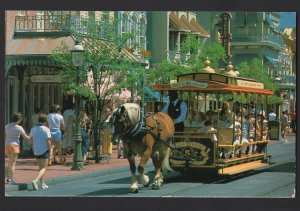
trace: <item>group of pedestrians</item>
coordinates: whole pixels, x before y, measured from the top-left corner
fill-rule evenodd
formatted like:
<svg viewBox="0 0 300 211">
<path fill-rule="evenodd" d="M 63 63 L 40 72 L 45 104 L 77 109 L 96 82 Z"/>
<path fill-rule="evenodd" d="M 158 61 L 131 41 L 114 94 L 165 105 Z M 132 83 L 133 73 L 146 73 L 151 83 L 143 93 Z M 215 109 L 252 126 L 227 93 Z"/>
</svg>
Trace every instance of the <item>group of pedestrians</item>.
<svg viewBox="0 0 300 211">
<path fill-rule="evenodd" d="M 60 105 L 52 105 L 48 114 L 42 113 L 39 108 L 34 108 L 34 113 L 31 117 L 30 124 L 31 129 L 29 136 L 21 125 L 22 115 L 20 112 L 13 113 L 11 122 L 5 126 L 5 152 L 8 159 L 6 184 L 16 184 L 13 178 L 14 171 L 16 166 L 17 159 L 20 152 L 20 138 L 27 141 L 28 143 L 32 145 L 34 157 L 36 158 L 38 167 L 38 173 L 36 178 L 32 182 L 32 186 L 34 190 L 38 190 L 40 186 L 43 190 L 48 188 L 45 182 L 44 177 L 48 166 L 52 165 L 55 163 L 63 165 L 66 160 L 65 154 L 72 154 L 74 151 L 74 138 L 76 121 L 75 114 L 75 110 L 72 104 L 68 105 L 62 115 Z M 84 162 L 87 163 L 87 154 L 89 153 L 93 134 L 92 118 L 88 116 L 85 108 L 81 108 L 80 111 L 79 123 L 81 139 L 82 155 Z M 110 160 L 112 152 L 111 132 L 111 128 L 108 121 L 111 115 L 112 109 L 106 107 L 105 112 L 105 121 L 99 131 L 101 136 L 102 143 L 102 155 L 106 157 L 108 162 Z M 117 156 L 121 158 L 121 146 Z M 60 161 L 56 161 L 55 156 L 57 154 Z"/>
<path fill-rule="evenodd" d="M 64 163 L 65 159 L 63 156 L 61 148 L 62 138 L 62 133 L 61 129 L 64 129 L 64 120 L 62 116 L 59 112 L 60 108 L 58 105 L 53 105 L 50 110 L 49 114 L 40 113 L 39 109 L 35 108 L 35 114 L 32 116 L 31 121 L 32 126 L 29 136 L 25 131 L 23 127 L 20 124 L 22 120 L 22 114 L 19 112 L 14 113 L 12 117 L 11 122 L 5 126 L 5 152 L 8 158 L 7 175 L 6 183 L 11 184 L 16 184 L 13 178 L 13 176 L 18 156 L 20 152 L 20 136 L 27 141 L 33 146 L 33 152 L 37 162 L 39 168 L 37 177 L 32 181 L 32 185 L 34 190 L 38 190 L 39 186 L 38 184 L 40 183 L 42 189 L 47 189 L 48 187 L 45 183 L 44 176 L 46 172 L 46 169 L 53 156 L 53 150 L 55 146 L 59 154 L 60 159 L 60 163 Z"/>
</svg>

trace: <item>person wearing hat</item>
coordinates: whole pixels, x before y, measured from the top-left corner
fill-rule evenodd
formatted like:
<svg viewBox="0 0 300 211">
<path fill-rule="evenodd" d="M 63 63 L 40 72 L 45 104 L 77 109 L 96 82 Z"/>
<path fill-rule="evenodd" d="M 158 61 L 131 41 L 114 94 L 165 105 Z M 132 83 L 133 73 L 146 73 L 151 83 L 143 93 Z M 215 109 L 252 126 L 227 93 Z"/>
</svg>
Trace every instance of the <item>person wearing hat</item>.
<svg viewBox="0 0 300 211">
<path fill-rule="evenodd" d="M 178 95 L 177 91 L 172 91 L 174 90 L 170 91 L 169 92 L 169 98 L 170 100 L 162 110 L 162 112 L 164 112 L 168 114 L 174 121 L 175 125 L 174 124 L 176 133 L 177 132 L 184 131 L 184 120 L 186 119 L 187 113 L 187 105 L 185 101 L 181 100 L 178 99 Z"/>
</svg>

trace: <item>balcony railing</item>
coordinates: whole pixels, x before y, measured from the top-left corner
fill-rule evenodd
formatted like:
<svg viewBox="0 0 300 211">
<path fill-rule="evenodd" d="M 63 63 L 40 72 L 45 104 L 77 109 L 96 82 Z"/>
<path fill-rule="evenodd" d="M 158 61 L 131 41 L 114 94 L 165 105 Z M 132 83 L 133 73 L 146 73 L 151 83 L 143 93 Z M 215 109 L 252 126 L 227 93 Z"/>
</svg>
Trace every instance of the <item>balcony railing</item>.
<svg viewBox="0 0 300 211">
<path fill-rule="evenodd" d="M 233 35 L 233 42 L 265 42 L 276 45 L 279 47 L 283 47 L 284 43 L 284 40 L 279 38 L 276 36 L 272 34 L 257 34 L 253 35 L 245 34 L 235 34 L 237 35 Z"/>
<path fill-rule="evenodd" d="M 173 62 L 176 61 L 182 63 L 180 64 L 185 64 L 187 59 L 189 58 L 189 54 L 172 51 L 169 51 L 168 54 L 168 59 Z"/>
<path fill-rule="evenodd" d="M 44 16 L 18 16 L 16 17 L 15 26 L 15 31 L 16 33 L 21 32 L 49 32 L 66 31 L 70 32 L 70 16 L 62 15 L 48 15 Z"/>
<path fill-rule="evenodd" d="M 102 31 L 103 23 L 98 21 L 92 20 L 78 16 L 62 15 L 47 15 L 43 16 L 17 16 L 15 20 L 15 28 L 14 30 L 16 34 L 23 34 L 27 32 L 48 33 L 58 32 L 67 33 L 75 32 L 78 33 L 86 34 L 90 33 L 93 29 L 102 37 L 104 36 Z"/>
</svg>

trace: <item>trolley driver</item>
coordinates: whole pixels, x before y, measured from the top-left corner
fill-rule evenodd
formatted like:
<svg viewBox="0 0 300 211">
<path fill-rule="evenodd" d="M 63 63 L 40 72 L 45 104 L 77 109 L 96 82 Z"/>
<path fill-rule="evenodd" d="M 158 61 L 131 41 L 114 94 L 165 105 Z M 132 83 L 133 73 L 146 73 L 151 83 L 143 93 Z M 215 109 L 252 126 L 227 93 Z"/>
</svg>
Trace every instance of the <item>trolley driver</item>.
<svg viewBox="0 0 300 211">
<path fill-rule="evenodd" d="M 187 105 L 185 101 L 181 100 L 178 99 L 178 95 L 177 91 L 169 91 L 169 98 L 170 102 L 166 104 L 166 105 L 162 110 L 162 112 L 164 112 L 168 114 L 174 120 L 175 126 L 175 131 L 178 132 L 184 131 L 184 120 L 186 119 L 187 113 Z"/>
</svg>

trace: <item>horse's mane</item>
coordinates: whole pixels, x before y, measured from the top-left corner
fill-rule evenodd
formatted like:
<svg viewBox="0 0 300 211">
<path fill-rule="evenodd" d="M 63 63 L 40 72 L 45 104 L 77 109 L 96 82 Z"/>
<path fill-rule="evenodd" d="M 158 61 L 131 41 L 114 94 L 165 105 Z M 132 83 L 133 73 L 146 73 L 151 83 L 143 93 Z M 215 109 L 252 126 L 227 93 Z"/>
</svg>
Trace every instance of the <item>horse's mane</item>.
<svg viewBox="0 0 300 211">
<path fill-rule="evenodd" d="M 123 104 L 123 105 L 126 110 L 127 110 L 128 114 L 128 116 L 131 126 L 134 126 L 140 119 L 140 106 L 138 104 L 130 103 L 127 103 Z"/>
</svg>

